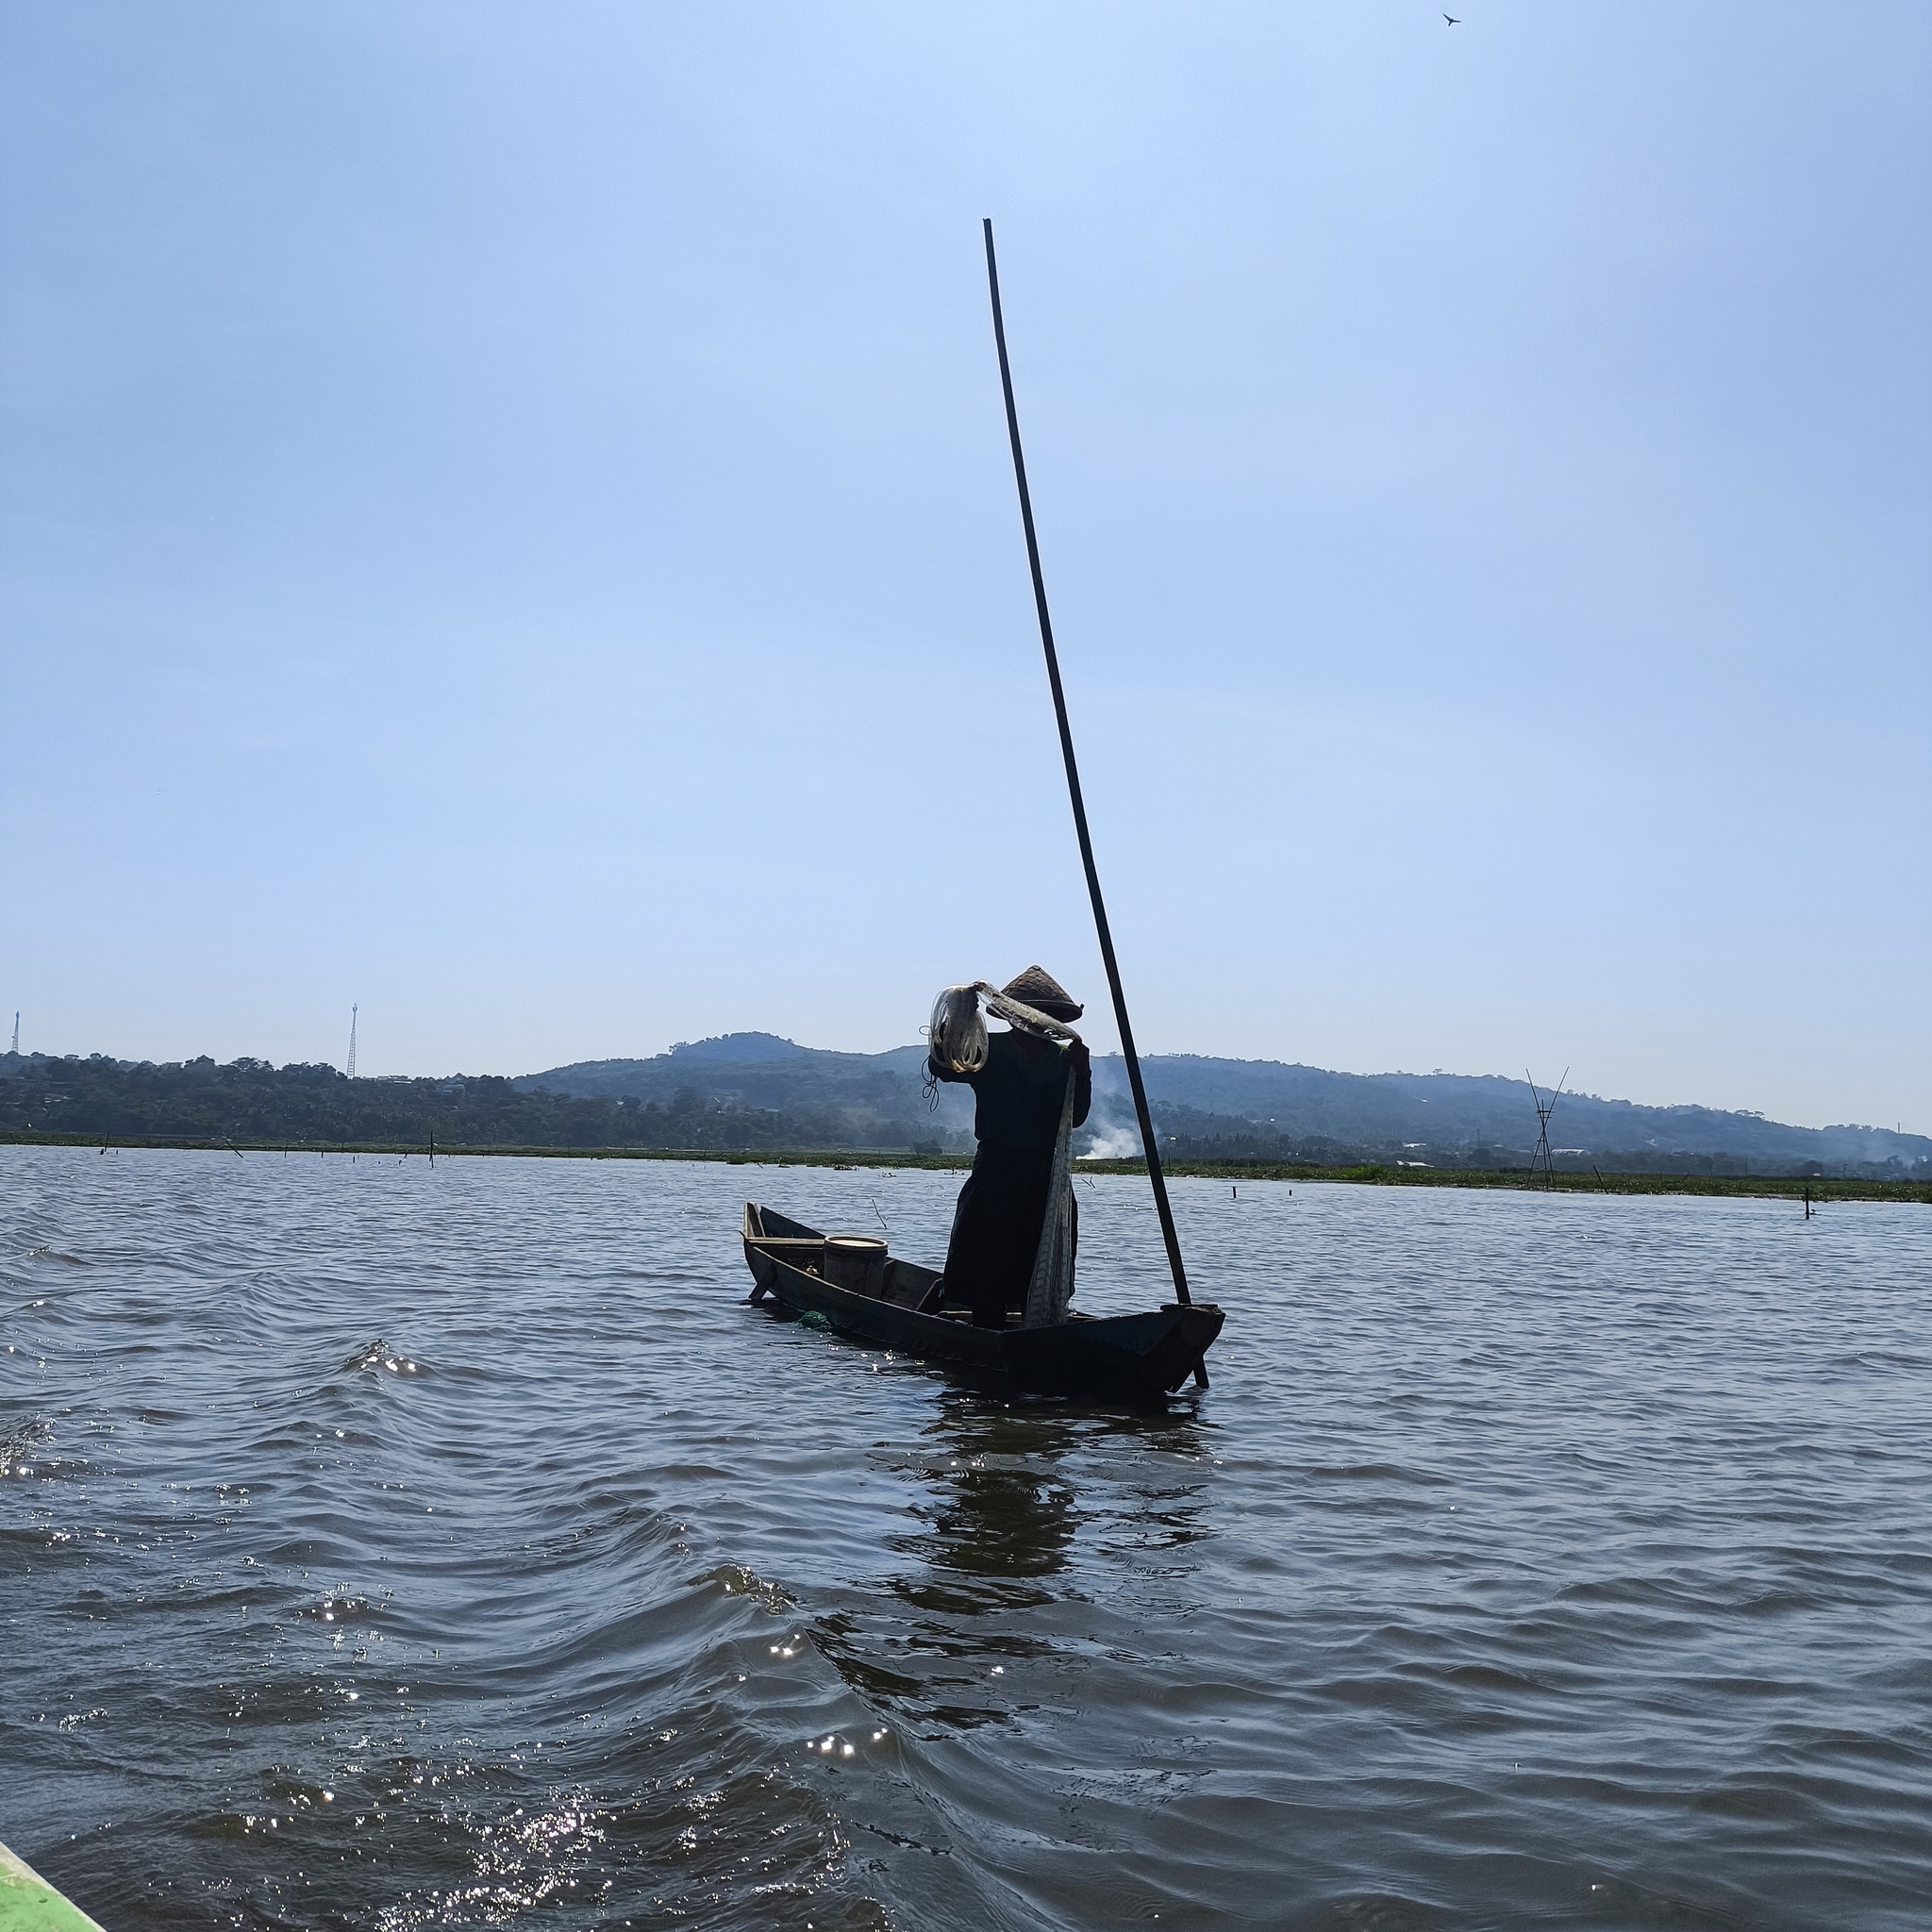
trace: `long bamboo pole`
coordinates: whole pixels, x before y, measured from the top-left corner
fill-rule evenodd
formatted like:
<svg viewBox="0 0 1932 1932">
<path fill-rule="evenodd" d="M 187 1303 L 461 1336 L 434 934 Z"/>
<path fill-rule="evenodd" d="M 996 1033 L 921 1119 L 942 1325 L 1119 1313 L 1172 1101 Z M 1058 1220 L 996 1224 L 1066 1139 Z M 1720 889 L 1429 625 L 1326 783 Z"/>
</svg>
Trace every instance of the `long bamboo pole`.
<svg viewBox="0 0 1932 1932">
<path fill-rule="evenodd" d="M 1030 500 L 1004 325 L 991 221 L 986 218 L 983 225 L 992 318 L 1019 498 L 1039 622 L 1080 851 L 1158 1217 L 1178 1302 L 1189 1305 L 1191 1297 L 1096 868 L 1054 639 Z"/>
</svg>

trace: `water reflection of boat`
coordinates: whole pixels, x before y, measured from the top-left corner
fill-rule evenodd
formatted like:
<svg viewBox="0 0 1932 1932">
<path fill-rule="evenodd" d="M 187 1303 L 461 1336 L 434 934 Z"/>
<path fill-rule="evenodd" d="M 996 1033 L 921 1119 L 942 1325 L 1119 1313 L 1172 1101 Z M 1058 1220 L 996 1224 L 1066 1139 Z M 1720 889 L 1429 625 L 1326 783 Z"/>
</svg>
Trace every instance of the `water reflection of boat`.
<svg viewBox="0 0 1932 1932">
<path fill-rule="evenodd" d="M 900 1594 L 970 1613 L 1051 1601 L 1046 1580 L 1066 1568 L 1076 1529 L 1074 1485 L 1060 1464 L 1076 1439 L 1073 1429 L 1053 1424 L 1043 1413 L 1001 1411 L 947 1416 L 927 1430 L 927 1456 L 921 1468 L 931 1498 L 914 1511 L 925 1521 L 925 1534 L 903 1545 L 920 1556 L 931 1574 L 897 1585 Z"/>
<path fill-rule="evenodd" d="M 914 1442 L 893 1447 L 884 1463 L 908 1483 L 907 1524 L 886 1544 L 906 1567 L 821 1622 L 821 1649 L 854 1690 L 902 1717 L 966 1731 L 1006 1723 L 1041 1689 L 1024 1669 L 1065 1652 L 1066 1621 L 1057 1606 L 1091 1603 L 1099 1574 L 1130 1588 L 1138 1573 L 1175 1578 L 1193 1563 L 1187 1548 L 1207 1535 L 1204 1439 L 1191 1410 L 1082 1410 L 1072 1407 L 1001 1404 L 960 1390 L 941 1399 Z"/>
<path fill-rule="evenodd" d="M 842 1279 L 826 1234 L 756 1204 L 745 1204 L 743 1247 L 755 1281 L 754 1303 L 769 1293 L 786 1310 L 822 1315 L 837 1331 L 961 1373 L 975 1382 L 1034 1392 L 1144 1399 L 1171 1393 L 1197 1371 L 1223 1324 L 1223 1311 L 1213 1305 L 1170 1303 L 1144 1313 L 1101 1318 L 1076 1314 L 1062 1324 L 1001 1330 L 974 1327 L 968 1311 L 946 1307 L 939 1273 L 880 1253 L 866 1268 Z"/>
</svg>

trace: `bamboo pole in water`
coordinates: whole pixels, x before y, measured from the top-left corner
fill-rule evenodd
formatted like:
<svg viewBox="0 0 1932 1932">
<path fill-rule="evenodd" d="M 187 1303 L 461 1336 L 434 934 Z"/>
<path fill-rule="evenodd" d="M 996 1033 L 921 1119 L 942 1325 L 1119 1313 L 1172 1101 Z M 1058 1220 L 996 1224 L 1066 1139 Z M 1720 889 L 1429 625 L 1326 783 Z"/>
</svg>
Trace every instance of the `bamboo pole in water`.
<svg viewBox="0 0 1932 1932">
<path fill-rule="evenodd" d="M 1094 859 L 1050 618 L 1026 475 L 1004 326 L 991 221 L 986 218 L 983 225 L 992 318 L 1022 517 L 1039 622 L 1079 846 L 1158 1217 L 1178 1302 L 1189 1305 L 1191 1297 Z M 1197 1370 L 1197 1378 L 1206 1386 L 1206 1373 Z"/>
</svg>

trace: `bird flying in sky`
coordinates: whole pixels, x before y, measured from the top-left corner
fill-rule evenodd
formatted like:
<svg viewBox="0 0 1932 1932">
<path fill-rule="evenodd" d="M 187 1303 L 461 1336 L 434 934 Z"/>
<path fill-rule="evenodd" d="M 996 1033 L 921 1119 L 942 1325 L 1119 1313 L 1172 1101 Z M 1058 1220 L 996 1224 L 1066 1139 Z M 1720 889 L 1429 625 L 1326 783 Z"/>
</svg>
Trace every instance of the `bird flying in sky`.
<svg viewBox="0 0 1932 1932">
<path fill-rule="evenodd" d="M 1443 17 L 1446 23 L 1452 26 L 1462 23 L 1458 18 L 1450 16 L 1445 13 Z"/>
</svg>

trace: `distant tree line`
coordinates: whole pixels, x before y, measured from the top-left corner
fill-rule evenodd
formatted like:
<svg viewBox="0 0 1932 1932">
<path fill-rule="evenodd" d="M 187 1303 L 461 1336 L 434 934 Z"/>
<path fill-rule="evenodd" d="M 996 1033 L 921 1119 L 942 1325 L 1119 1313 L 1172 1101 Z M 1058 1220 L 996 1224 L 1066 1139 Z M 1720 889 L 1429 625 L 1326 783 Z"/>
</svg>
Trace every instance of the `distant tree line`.
<svg viewBox="0 0 1932 1932">
<path fill-rule="evenodd" d="M 649 1100 L 577 1097 L 519 1088 L 501 1076 L 350 1079 L 330 1065 L 291 1063 L 280 1068 L 246 1057 L 223 1065 L 207 1057 L 179 1063 L 125 1062 L 105 1057 L 0 1056 L 0 1131 L 49 1131 L 111 1138 L 387 1143 L 407 1145 L 658 1148 L 711 1151 L 857 1145 L 841 1109 L 766 1109 L 706 1096 L 692 1086 Z M 921 1129 L 908 1120 L 872 1146 L 911 1147 L 921 1140 Z"/>
<path fill-rule="evenodd" d="M 1447 1145 L 1390 1141 L 1350 1141 L 1324 1136 L 1284 1133 L 1246 1119 L 1169 1103 L 1153 1109 L 1163 1158 L 1186 1161 L 1252 1160 L 1333 1167 L 1368 1162 L 1499 1171 L 1529 1168 L 1534 1157 L 1530 1147 L 1457 1143 Z M 1712 1152 L 1667 1151 L 1649 1147 L 1554 1153 L 1552 1164 L 1557 1172 L 1722 1176 L 1855 1174 L 1863 1178 L 1908 1178 L 1918 1172 L 1900 1163 L 1831 1163 Z"/>
<path fill-rule="evenodd" d="M 857 1056 L 810 1057 L 839 1063 L 812 1100 L 809 1066 L 782 1068 L 757 1098 L 741 1091 L 754 1069 L 695 1065 L 674 1086 L 661 1063 L 623 1063 L 622 1078 L 657 1086 L 652 1092 L 573 1092 L 492 1075 L 350 1080 L 333 1066 L 242 1059 L 134 1063 L 108 1058 L 0 1054 L 0 1133 L 48 1132 L 136 1140 L 461 1146 L 625 1148 L 713 1152 L 865 1147 L 935 1153 L 972 1148 L 958 1127 L 920 1108 L 917 1080 L 895 1068 L 888 1079 Z M 1441 1168 L 1507 1170 L 1530 1165 L 1528 1144 L 1297 1131 L 1294 1126 L 1158 1098 L 1152 1108 L 1163 1155 L 1175 1160 L 1282 1162 L 1323 1167 L 1404 1162 Z M 1600 1146 L 1584 1155 L 1557 1153 L 1558 1171 L 1724 1176 L 1768 1175 L 1912 1178 L 1925 1174 L 1927 1162 L 1800 1159 L 1774 1148 L 1747 1152 Z M 1076 1154 L 1140 1150 L 1117 1096 L 1103 1095 L 1097 1118 L 1075 1140 Z"/>
</svg>

